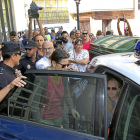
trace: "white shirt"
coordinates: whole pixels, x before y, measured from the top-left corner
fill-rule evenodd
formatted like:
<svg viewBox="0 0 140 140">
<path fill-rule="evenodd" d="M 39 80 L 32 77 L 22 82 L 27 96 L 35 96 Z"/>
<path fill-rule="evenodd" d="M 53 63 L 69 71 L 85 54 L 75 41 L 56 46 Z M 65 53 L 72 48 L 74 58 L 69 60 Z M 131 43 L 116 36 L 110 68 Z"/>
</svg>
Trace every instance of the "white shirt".
<svg viewBox="0 0 140 140">
<path fill-rule="evenodd" d="M 0 62 L 3 61 L 3 57 L 1 55 Z"/>
<path fill-rule="evenodd" d="M 87 58 L 89 61 L 89 52 L 87 50 L 83 49 L 81 50 L 83 51 L 79 54 L 77 56 L 75 50 L 70 50 L 72 51 L 68 52 L 70 56 L 69 58 L 74 59 L 78 59 L 83 60 L 81 59 Z M 84 65 L 76 63 L 71 63 L 70 67 L 75 68 L 77 71 L 84 72 L 86 71 L 87 65 Z"/>
<path fill-rule="evenodd" d="M 49 60 L 48 61 L 48 57 L 47 59 L 45 56 L 39 60 L 36 64 L 36 69 L 44 69 L 51 66 L 51 64 Z"/>
</svg>

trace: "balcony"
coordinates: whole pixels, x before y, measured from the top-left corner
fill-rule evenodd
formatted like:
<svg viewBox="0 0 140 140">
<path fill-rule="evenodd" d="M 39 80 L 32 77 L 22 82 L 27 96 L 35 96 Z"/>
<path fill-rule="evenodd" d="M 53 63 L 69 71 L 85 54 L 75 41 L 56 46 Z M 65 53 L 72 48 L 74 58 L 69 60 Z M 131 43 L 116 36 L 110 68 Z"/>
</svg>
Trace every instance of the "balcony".
<svg viewBox="0 0 140 140">
<path fill-rule="evenodd" d="M 40 20 L 42 24 L 46 24 L 61 23 L 68 23 L 69 21 L 69 14 L 68 10 L 63 10 L 61 11 L 60 11 L 56 12 L 58 11 L 53 11 L 41 12 L 39 13 L 40 17 Z"/>
</svg>

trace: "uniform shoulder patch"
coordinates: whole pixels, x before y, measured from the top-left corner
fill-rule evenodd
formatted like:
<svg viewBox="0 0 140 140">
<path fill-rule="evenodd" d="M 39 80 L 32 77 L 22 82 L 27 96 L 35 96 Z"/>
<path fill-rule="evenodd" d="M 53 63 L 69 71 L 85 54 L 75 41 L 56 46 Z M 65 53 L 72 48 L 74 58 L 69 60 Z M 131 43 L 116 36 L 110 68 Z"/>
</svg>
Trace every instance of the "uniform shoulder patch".
<svg viewBox="0 0 140 140">
<path fill-rule="evenodd" d="M 0 74 L 1 76 L 4 72 L 4 70 L 1 66 L 0 68 Z"/>
</svg>

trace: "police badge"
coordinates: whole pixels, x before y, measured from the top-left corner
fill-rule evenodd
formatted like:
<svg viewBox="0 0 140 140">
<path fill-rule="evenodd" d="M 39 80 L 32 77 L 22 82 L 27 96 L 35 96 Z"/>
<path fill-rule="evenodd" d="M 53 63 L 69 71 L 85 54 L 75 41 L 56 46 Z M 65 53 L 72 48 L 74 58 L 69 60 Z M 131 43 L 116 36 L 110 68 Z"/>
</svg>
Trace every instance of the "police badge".
<svg viewBox="0 0 140 140">
<path fill-rule="evenodd" d="M 28 63 L 27 68 L 30 69 L 31 69 L 31 67 Z"/>
</svg>

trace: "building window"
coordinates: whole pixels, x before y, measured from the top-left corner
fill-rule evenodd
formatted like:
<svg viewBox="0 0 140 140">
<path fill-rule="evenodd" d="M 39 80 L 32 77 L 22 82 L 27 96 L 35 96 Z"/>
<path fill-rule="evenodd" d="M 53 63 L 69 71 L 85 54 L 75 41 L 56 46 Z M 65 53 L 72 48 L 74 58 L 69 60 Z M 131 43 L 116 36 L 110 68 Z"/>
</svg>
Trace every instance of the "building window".
<svg viewBox="0 0 140 140">
<path fill-rule="evenodd" d="M 138 0 L 138 10 L 140 10 L 140 0 Z"/>
<path fill-rule="evenodd" d="M 40 19 L 43 25 L 44 24 L 48 24 L 51 23 L 49 24 L 56 23 L 65 23 L 69 22 L 69 16 L 68 7 L 67 3 L 68 5 L 68 0 L 32 0 L 39 6 L 44 7 L 40 12 L 39 10 L 40 15 Z"/>
</svg>

